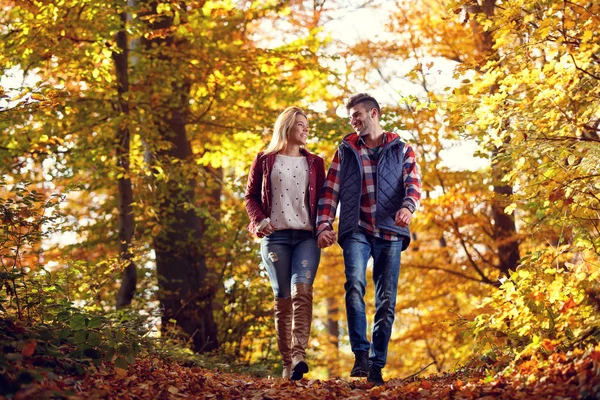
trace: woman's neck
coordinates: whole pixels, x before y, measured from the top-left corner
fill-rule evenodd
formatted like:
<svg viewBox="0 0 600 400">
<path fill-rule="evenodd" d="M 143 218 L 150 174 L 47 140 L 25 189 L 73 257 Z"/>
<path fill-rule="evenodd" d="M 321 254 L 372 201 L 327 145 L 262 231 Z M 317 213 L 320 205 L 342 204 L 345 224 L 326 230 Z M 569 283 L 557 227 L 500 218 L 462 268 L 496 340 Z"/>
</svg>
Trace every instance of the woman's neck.
<svg viewBox="0 0 600 400">
<path fill-rule="evenodd" d="M 295 157 L 299 157 L 303 155 L 300 151 L 300 146 L 296 145 L 288 145 L 283 148 L 283 149 L 279 151 L 279 154 L 287 156 Z"/>
</svg>

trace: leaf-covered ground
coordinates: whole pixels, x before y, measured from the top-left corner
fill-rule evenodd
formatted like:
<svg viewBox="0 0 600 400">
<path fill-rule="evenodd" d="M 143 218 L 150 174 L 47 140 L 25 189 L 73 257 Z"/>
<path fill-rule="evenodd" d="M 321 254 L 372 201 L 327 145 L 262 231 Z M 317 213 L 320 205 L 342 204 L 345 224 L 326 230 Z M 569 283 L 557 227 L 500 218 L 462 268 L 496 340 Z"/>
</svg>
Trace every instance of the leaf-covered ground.
<svg viewBox="0 0 600 400">
<path fill-rule="evenodd" d="M 183 398 L 206 399 L 338 399 L 373 399 L 377 398 L 416 399 L 598 399 L 600 395 L 600 346 L 591 351 L 553 354 L 544 363 L 531 359 L 522 362 L 510 373 L 492 377 L 466 370 L 461 373 L 443 374 L 410 380 L 389 379 L 384 387 L 373 387 L 364 380 L 343 379 L 288 381 L 270 378 L 258 378 L 248 375 L 228 373 L 196 367 L 183 366 L 175 362 L 154 358 L 141 359 L 129 366 L 128 371 L 115 369 L 109 364 L 103 364 L 82 376 L 57 374 L 49 369 L 43 370 L 38 366 L 42 362 L 34 357 L 25 358 L 21 365 L 24 370 L 40 374 L 37 380 L 23 386 L 13 395 L 15 399 L 49 399 L 53 398 L 78 399 L 176 399 Z"/>
</svg>

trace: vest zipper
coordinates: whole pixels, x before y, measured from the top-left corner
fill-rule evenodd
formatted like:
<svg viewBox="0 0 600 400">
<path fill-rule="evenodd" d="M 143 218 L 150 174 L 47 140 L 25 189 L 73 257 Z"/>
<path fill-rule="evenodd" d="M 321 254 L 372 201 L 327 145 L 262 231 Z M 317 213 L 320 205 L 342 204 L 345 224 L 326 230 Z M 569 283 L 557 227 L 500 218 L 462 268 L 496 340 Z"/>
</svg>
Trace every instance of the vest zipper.
<svg viewBox="0 0 600 400">
<path fill-rule="evenodd" d="M 362 193 L 363 171 L 362 160 L 361 162 L 360 156 L 356 149 L 348 144 L 343 143 L 345 146 L 349 148 L 354 155 L 356 160 L 357 161 L 360 173 L 360 185 L 359 192 Z M 358 202 L 357 211 L 356 213 L 357 227 L 360 226 L 360 213 L 361 201 L 361 197 L 359 197 Z M 340 161 L 340 167 L 341 165 L 341 159 Z"/>
</svg>

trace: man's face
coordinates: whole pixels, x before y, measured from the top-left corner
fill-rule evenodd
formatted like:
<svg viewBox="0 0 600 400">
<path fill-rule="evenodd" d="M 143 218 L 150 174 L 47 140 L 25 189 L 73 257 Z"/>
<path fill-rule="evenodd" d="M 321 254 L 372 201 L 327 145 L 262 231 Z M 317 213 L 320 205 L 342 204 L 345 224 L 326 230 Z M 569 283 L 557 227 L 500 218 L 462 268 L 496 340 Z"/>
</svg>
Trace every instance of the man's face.
<svg viewBox="0 0 600 400">
<path fill-rule="evenodd" d="M 377 112 L 372 109 L 369 112 L 363 103 L 360 103 L 355 106 L 349 109 L 349 121 L 351 125 L 355 131 L 359 136 L 363 136 L 367 135 L 373 131 L 375 127 L 375 122 L 373 113 Z"/>
</svg>

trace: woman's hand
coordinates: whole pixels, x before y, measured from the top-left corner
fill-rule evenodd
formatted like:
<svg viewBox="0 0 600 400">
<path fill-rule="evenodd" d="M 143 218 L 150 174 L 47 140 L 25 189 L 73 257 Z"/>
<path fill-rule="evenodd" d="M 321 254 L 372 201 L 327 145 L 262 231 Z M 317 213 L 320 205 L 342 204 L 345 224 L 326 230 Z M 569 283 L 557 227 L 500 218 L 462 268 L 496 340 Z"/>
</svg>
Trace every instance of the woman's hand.
<svg viewBox="0 0 600 400">
<path fill-rule="evenodd" d="M 318 244 L 319 248 L 325 248 L 330 246 L 334 244 L 336 240 L 336 233 L 333 231 L 322 231 L 318 236 Z"/>
<path fill-rule="evenodd" d="M 274 226 L 269 222 L 260 230 L 260 233 L 266 236 L 267 236 L 274 232 L 275 230 Z"/>
</svg>

